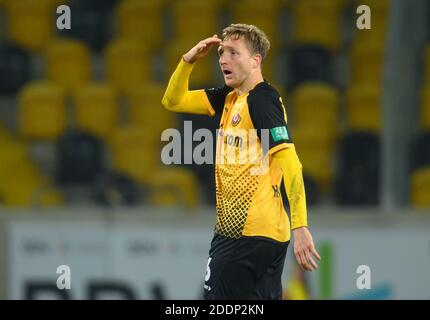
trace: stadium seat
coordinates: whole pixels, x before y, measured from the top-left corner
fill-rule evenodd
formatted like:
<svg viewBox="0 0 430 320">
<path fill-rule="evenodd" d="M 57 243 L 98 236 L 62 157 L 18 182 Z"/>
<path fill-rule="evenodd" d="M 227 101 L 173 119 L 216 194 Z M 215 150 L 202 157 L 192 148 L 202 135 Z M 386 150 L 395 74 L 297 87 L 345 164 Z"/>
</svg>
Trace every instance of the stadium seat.
<svg viewBox="0 0 430 320">
<path fill-rule="evenodd" d="M 164 38 L 163 19 L 163 2 L 158 0 L 147 0 L 143 1 L 139 0 L 127 0 L 119 2 L 119 3 L 116 9 L 116 16 L 118 35 L 122 38 L 132 38 L 144 43 L 152 51 L 157 50 L 163 43 Z M 188 17 L 181 20 L 188 21 Z"/>
<path fill-rule="evenodd" d="M 351 131 L 343 137 L 339 146 L 335 187 L 335 199 L 337 204 L 342 205 L 377 205 L 379 201 L 380 158 L 380 144 L 379 139 L 375 134 L 367 132 L 353 132 Z"/>
<path fill-rule="evenodd" d="M 330 190 L 333 178 L 333 156 L 331 151 L 323 146 L 316 146 L 302 145 L 296 144 L 297 153 L 301 163 L 303 167 L 303 173 L 308 177 L 316 181 L 319 190 L 323 192 L 327 192 Z"/>
<path fill-rule="evenodd" d="M 58 39 L 55 41 L 51 42 L 47 48 L 46 61 L 47 62 L 46 71 L 47 79 L 63 87 L 69 93 L 86 84 L 91 79 L 91 61 L 90 52 L 84 43 L 71 39 Z"/>
<path fill-rule="evenodd" d="M 424 83 L 430 86 L 430 44 L 427 44 L 424 50 L 424 59 L 423 63 L 424 67 Z"/>
<path fill-rule="evenodd" d="M 155 140 L 151 133 L 142 128 L 130 125 L 128 125 L 117 129 L 113 137 L 112 146 L 113 167 L 115 171 L 125 174 L 131 177 L 141 183 L 147 183 L 153 174 L 158 174 L 154 169 L 160 156 L 153 143 Z"/>
<path fill-rule="evenodd" d="M 61 35 L 68 37 L 75 38 L 85 42 L 88 46 L 97 51 L 101 50 L 110 39 L 111 38 L 110 21 L 110 13 L 112 5 L 118 0 L 94 0 L 90 1 L 86 0 L 72 0 L 69 5 L 72 13 L 72 28 L 70 29 L 61 30 Z"/>
<path fill-rule="evenodd" d="M 0 145 L 2 142 L 6 142 L 10 139 L 10 135 L 9 132 L 6 128 L 0 118 Z"/>
<path fill-rule="evenodd" d="M 119 90 L 124 91 L 130 87 L 143 82 L 150 78 L 150 73 L 151 63 L 150 56 L 146 55 L 148 50 L 143 43 L 136 40 L 128 39 L 115 39 L 106 46 L 104 53 L 106 76 L 107 80 Z"/>
<path fill-rule="evenodd" d="M 382 72 L 384 53 L 384 44 L 381 42 L 369 44 L 363 44 L 359 42 L 355 42 L 352 46 L 350 53 L 350 85 L 355 85 L 364 83 L 373 84 L 379 86 L 382 80 Z"/>
<path fill-rule="evenodd" d="M 430 208 L 430 166 L 426 166 L 416 170 L 412 173 L 410 181 L 410 202 L 413 208 Z"/>
<path fill-rule="evenodd" d="M 63 90 L 57 86 L 51 83 L 43 81 L 32 82 L 23 87 L 18 96 L 19 103 L 18 120 L 19 133 L 26 139 L 41 139 L 54 140 L 62 134 L 66 126 L 66 116 Z"/>
<path fill-rule="evenodd" d="M 116 92 L 111 86 L 103 83 L 93 83 L 81 88 L 76 92 L 75 101 L 75 114 L 77 127 L 93 134 L 99 138 L 108 139 L 115 129 L 117 125 L 119 113 L 118 110 L 118 102 Z"/>
<path fill-rule="evenodd" d="M 0 77 L 0 94 L 13 94 L 20 89 L 23 84 L 30 80 L 30 56 L 23 50 L 13 45 L 5 43 L 0 43 L 0 74 L 5 76 Z"/>
<path fill-rule="evenodd" d="M 16 177 L 6 183 L 6 188 L 0 188 L 0 202 L 3 202 L 6 207 L 45 207 L 58 206 L 63 204 L 63 198 L 61 192 L 48 183 L 46 179 L 42 177 L 28 176 Z"/>
<path fill-rule="evenodd" d="M 342 41 L 340 31 L 340 21 L 341 5 L 336 1 L 325 1 L 303 0 L 295 2 L 292 9 L 294 23 L 293 42 L 300 44 L 312 44 L 319 45 L 334 52 L 340 48 Z"/>
<path fill-rule="evenodd" d="M 168 128 L 176 127 L 175 114 L 166 110 L 161 104 L 161 100 L 166 89 L 160 84 L 150 82 L 132 88 L 127 95 L 128 99 L 130 122 L 134 125 L 154 133 L 155 137 L 157 137 L 157 141 L 160 141 L 160 135 L 162 131 Z"/>
<path fill-rule="evenodd" d="M 113 205 L 131 206 L 139 204 L 142 202 L 143 195 L 142 189 L 136 181 L 129 176 L 116 172 L 105 172 L 97 180 L 93 192 L 93 198 L 96 203 L 105 206 L 115 206 Z"/>
<path fill-rule="evenodd" d="M 428 82 L 428 84 L 424 86 L 423 87 L 421 91 L 421 112 L 420 116 L 421 122 L 420 124 L 422 129 L 430 129 L 430 82 Z"/>
<path fill-rule="evenodd" d="M 338 133 L 338 121 L 339 95 L 335 87 L 319 82 L 308 82 L 296 87 L 291 96 L 292 113 L 296 130 L 296 135 L 299 134 L 311 138 L 314 142 L 318 141 L 328 147 L 333 146 Z"/>
<path fill-rule="evenodd" d="M 190 77 L 190 88 L 195 89 L 205 87 L 209 87 L 214 85 L 214 80 L 215 70 L 219 70 L 219 66 L 217 64 L 218 59 L 215 50 L 210 53 L 203 59 L 197 62 Z M 166 51 L 166 65 L 165 73 L 167 80 L 169 78 L 176 68 L 182 57 L 182 55 L 195 45 L 195 39 L 189 39 L 187 40 L 177 40 L 170 43 Z"/>
<path fill-rule="evenodd" d="M 5 136 L 3 133 L 0 137 L 0 202 L 7 206 L 30 206 L 32 205 L 45 206 L 57 205 L 62 203 L 62 197 L 60 193 L 53 188 L 49 180 L 40 173 L 38 169 L 28 156 L 26 145 L 16 140 L 11 136 Z"/>
<path fill-rule="evenodd" d="M 360 45 L 365 46 L 375 44 L 373 45 L 378 45 L 381 43 L 385 43 L 385 39 L 387 32 L 388 25 L 389 11 L 391 0 L 372 0 L 365 3 L 367 5 L 371 8 L 371 30 L 361 30 L 355 29 L 356 36 L 354 41 Z M 354 4 L 355 8 L 364 3 L 362 1 L 356 0 Z"/>
<path fill-rule="evenodd" d="M 161 168 L 157 170 L 157 172 L 149 182 L 150 192 L 150 204 L 161 207 L 168 206 L 184 206 L 190 208 L 195 208 L 199 203 L 199 189 L 198 180 L 192 172 L 183 168 L 171 167 L 173 168 Z"/>
<path fill-rule="evenodd" d="M 75 130 L 67 132 L 58 140 L 56 148 L 56 157 L 57 165 L 56 181 L 62 184 L 83 184 L 94 183 L 98 176 L 105 170 L 104 165 L 104 158 L 103 154 L 104 150 L 101 141 L 91 134 L 82 131 Z"/>
<path fill-rule="evenodd" d="M 346 107 L 347 125 L 349 129 L 358 130 L 368 130 L 376 133 L 380 132 L 382 126 L 381 111 L 382 108 L 381 103 L 381 96 L 380 87 L 370 83 L 363 83 L 358 85 L 349 87 L 346 94 Z"/>
<path fill-rule="evenodd" d="M 215 0 L 204 1 L 194 0 L 184 0 L 182 1 L 176 1 L 172 2 L 171 10 L 172 16 L 172 27 L 174 31 L 174 35 L 175 39 L 192 39 L 197 42 L 214 34 L 218 34 L 220 37 L 218 21 L 220 8 L 219 1 Z"/>
<path fill-rule="evenodd" d="M 333 57 L 329 50 L 317 45 L 300 45 L 292 48 L 289 55 L 289 65 L 286 72 L 290 75 L 289 90 L 304 82 L 311 81 L 319 81 L 326 82 L 330 84 L 334 84 L 333 63 Z"/>
<path fill-rule="evenodd" d="M 32 0 L 14 0 L 6 3 L 6 10 L 8 22 L 8 35 L 10 40 L 22 47 L 29 50 L 41 50 L 48 44 L 55 31 L 55 4 L 50 0 L 40 0 L 36 1 Z"/>
<path fill-rule="evenodd" d="M 23 167 L 25 163 L 29 162 L 26 146 L 22 143 L 20 143 L 11 138 L 7 133 L 3 133 L 0 137 L 0 181 L 6 181 L 8 176 L 13 176 L 15 172 L 22 165 Z"/>
<path fill-rule="evenodd" d="M 240 0 L 232 2 L 231 9 L 232 21 L 255 25 L 265 32 L 269 39 L 273 48 L 278 48 L 280 43 L 279 38 L 278 28 L 280 5 L 278 0 L 255 1 L 251 0 Z"/>
<path fill-rule="evenodd" d="M 425 166 L 430 166 L 430 130 L 426 130 L 419 133 L 413 140 L 410 155 L 411 153 L 411 172 Z"/>
</svg>

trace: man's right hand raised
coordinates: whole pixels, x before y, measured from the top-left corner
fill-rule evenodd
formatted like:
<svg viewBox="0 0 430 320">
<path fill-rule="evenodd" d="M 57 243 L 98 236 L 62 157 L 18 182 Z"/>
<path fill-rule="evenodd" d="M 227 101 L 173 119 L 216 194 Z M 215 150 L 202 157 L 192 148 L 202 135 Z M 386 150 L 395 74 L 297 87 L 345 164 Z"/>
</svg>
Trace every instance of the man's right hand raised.
<svg viewBox="0 0 430 320">
<path fill-rule="evenodd" d="M 205 39 L 201 41 L 195 46 L 189 50 L 186 54 L 183 55 L 183 59 L 188 63 L 193 63 L 207 55 L 213 46 L 218 45 L 220 44 L 222 40 L 215 34 L 214 36 Z"/>
</svg>

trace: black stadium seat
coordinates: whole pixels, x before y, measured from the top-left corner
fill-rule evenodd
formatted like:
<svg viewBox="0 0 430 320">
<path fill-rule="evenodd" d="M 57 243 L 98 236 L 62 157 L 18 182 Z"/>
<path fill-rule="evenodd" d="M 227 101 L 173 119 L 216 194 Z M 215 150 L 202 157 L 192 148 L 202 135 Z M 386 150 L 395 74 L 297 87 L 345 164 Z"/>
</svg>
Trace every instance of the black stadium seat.
<svg viewBox="0 0 430 320">
<path fill-rule="evenodd" d="M 116 0 L 72 0 L 67 4 L 70 6 L 72 14 L 71 23 L 71 30 L 62 30 L 58 32 L 62 35 L 79 39 L 87 43 L 92 48 L 97 51 L 103 48 L 106 42 L 110 40 L 111 37 L 110 32 L 109 19 L 113 4 L 115 4 Z"/>
<path fill-rule="evenodd" d="M 333 62 L 333 58 L 330 51 L 318 45 L 310 45 L 303 45 L 293 48 L 290 53 L 289 68 L 290 81 L 288 86 L 290 90 L 301 83 L 309 81 L 320 81 L 334 84 L 334 79 L 332 67 Z"/>
<path fill-rule="evenodd" d="M 100 175 L 97 179 L 93 189 L 93 198 L 96 203 L 104 206 L 123 205 L 130 206 L 140 204 L 143 199 L 146 192 L 140 187 L 139 183 L 129 176 L 118 172 L 107 172 Z"/>
<path fill-rule="evenodd" d="M 95 137 L 88 133 L 77 131 L 69 131 L 60 138 L 57 144 L 56 157 L 58 170 L 56 179 L 58 183 L 67 184 L 79 184 L 94 183 L 100 174 L 102 174 L 104 170 L 103 159 L 103 147 L 101 142 Z"/>
<path fill-rule="evenodd" d="M 11 94 L 16 93 L 19 88 L 26 82 L 30 79 L 30 58 L 28 54 L 23 50 L 15 46 L 1 42 L 0 47 L 0 94 Z"/>
<path fill-rule="evenodd" d="M 377 205 L 379 200 L 380 155 L 380 142 L 378 137 L 372 133 L 364 132 L 350 132 L 343 137 L 339 147 L 338 170 L 335 185 L 335 194 L 336 202 L 341 205 Z"/>
<path fill-rule="evenodd" d="M 411 165 L 411 171 L 414 171 L 419 168 L 426 166 L 430 166 L 430 131 L 424 131 L 419 134 L 414 140 L 412 145 L 412 149 L 411 156 L 412 154 Z"/>
</svg>

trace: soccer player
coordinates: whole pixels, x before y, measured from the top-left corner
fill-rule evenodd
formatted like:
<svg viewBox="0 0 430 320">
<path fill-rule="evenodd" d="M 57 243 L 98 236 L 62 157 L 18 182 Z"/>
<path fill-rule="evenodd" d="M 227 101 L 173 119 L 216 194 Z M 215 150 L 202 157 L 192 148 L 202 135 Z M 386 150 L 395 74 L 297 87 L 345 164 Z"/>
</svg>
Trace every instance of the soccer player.
<svg viewBox="0 0 430 320">
<path fill-rule="evenodd" d="M 210 115 L 221 114 L 218 137 L 215 169 L 216 191 L 216 222 L 214 235 L 209 253 L 204 287 L 206 299 L 282 299 L 281 278 L 287 250 L 290 240 L 290 227 L 294 237 L 294 254 L 299 264 L 304 270 L 313 271 L 318 267 L 312 256 L 320 259 L 307 226 L 306 200 L 301 165 L 288 129 L 286 111 L 280 95 L 262 76 L 262 63 L 270 47 L 270 42 L 262 31 L 253 25 L 233 24 L 223 30 L 223 40 L 214 35 L 201 41 L 183 55 L 169 82 L 162 100 L 163 105 L 170 111 Z M 219 88 L 188 90 L 189 76 L 199 60 L 204 58 L 212 48 L 218 46 L 219 63 L 226 84 Z M 255 162 L 249 161 L 234 163 L 229 162 L 227 148 L 233 148 L 233 155 L 246 151 L 249 158 L 254 158 L 254 152 L 269 159 L 268 170 L 254 174 Z M 280 189 L 283 180 L 290 207 L 291 225 L 283 204 Z M 256 132 L 258 149 L 245 150 L 251 143 L 250 135 L 243 135 L 244 131 Z M 267 153 L 263 154 L 265 136 L 268 143 Z"/>
</svg>

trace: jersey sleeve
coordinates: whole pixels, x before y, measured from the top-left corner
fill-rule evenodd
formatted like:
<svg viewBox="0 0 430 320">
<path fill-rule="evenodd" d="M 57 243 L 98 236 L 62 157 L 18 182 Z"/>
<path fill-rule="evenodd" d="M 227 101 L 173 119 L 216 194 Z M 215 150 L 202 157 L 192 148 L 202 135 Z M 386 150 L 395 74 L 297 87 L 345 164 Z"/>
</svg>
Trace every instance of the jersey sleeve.
<svg viewBox="0 0 430 320">
<path fill-rule="evenodd" d="M 275 152 L 294 145 L 288 128 L 286 111 L 284 106 L 281 101 L 280 97 L 273 92 L 266 90 L 262 90 L 260 91 L 252 92 L 248 97 L 249 113 L 255 129 L 257 130 L 257 134 L 263 146 L 263 150 L 268 151 L 271 155 Z M 264 142 L 268 140 L 268 145 Z"/>
<path fill-rule="evenodd" d="M 211 106 L 215 112 L 215 114 L 218 114 L 222 113 L 224 107 L 226 96 L 233 90 L 232 88 L 225 85 L 221 87 L 220 87 L 205 89 L 206 94 L 208 99 Z"/>
</svg>

